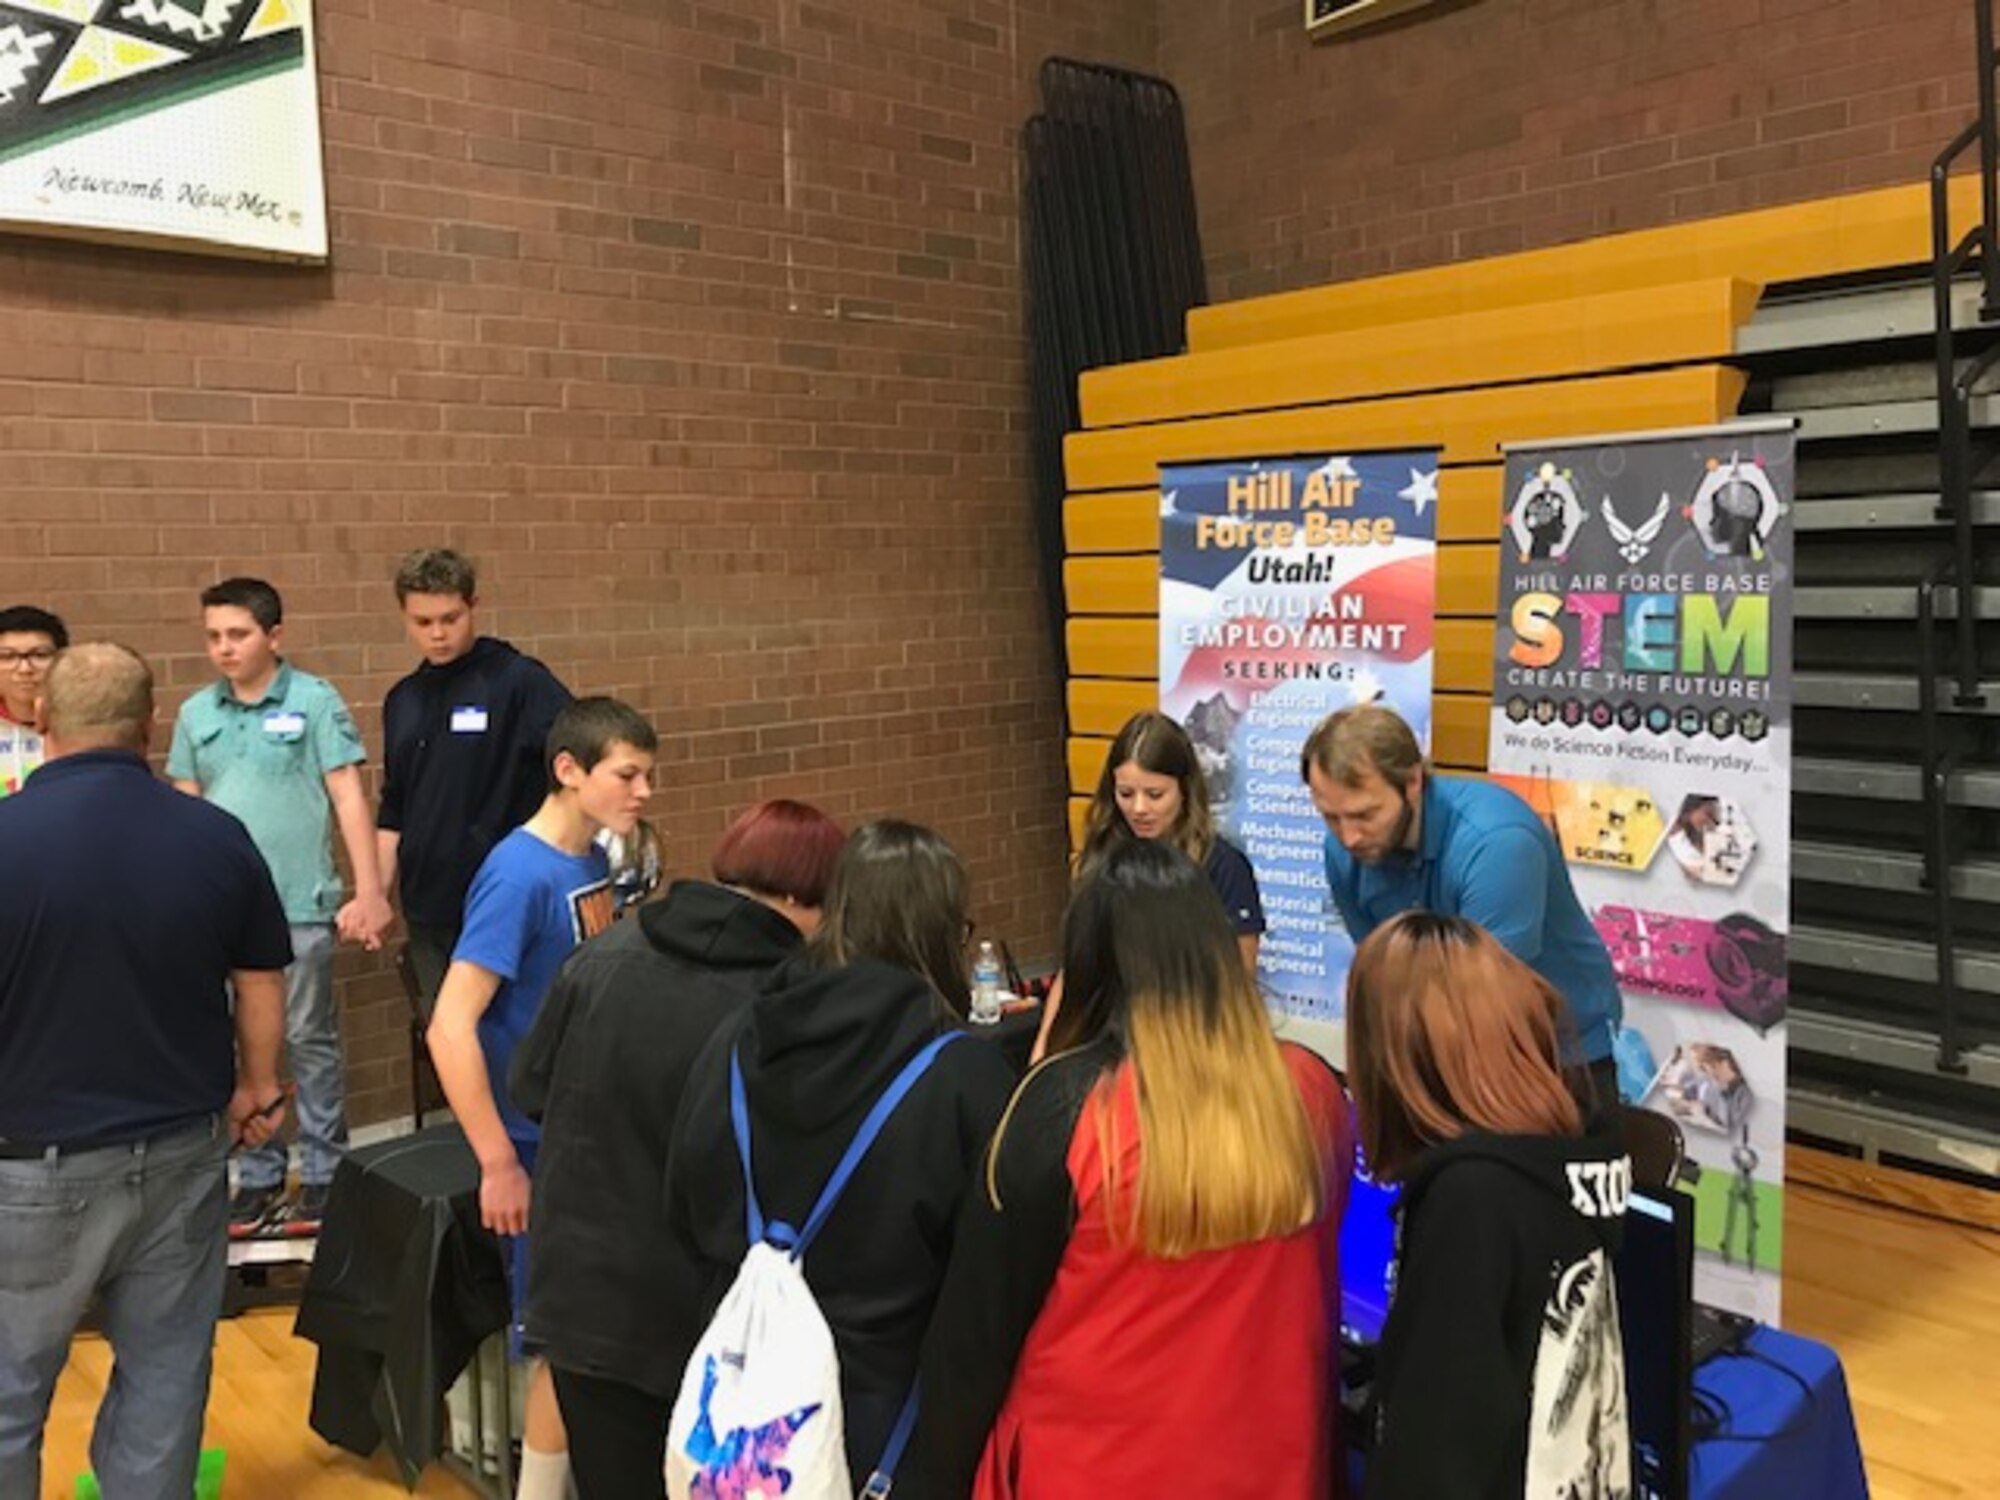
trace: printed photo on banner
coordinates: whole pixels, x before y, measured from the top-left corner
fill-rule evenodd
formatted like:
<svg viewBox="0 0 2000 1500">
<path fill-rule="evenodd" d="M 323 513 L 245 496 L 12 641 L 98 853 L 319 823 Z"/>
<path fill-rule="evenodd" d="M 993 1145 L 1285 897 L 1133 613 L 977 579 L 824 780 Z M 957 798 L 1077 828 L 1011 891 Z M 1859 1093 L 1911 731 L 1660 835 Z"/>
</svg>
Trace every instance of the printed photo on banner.
<svg viewBox="0 0 2000 1500">
<path fill-rule="evenodd" d="M 1549 824 L 1616 968 L 1626 1011 L 1616 1050 L 1621 1095 L 1681 1126 L 1691 1164 L 1684 1187 L 1696 1197 L 1697 1298 L 1774 1323 L 1779 1315 L 1788 980 L 1794 435 L 1788 423 L 1757 423 L 1652 437 L 1598 439 L 1509 450 L 1506 464 L 1489 767 Z"/>
<path fill-rule="evenodd" d="M 1351 704 L 1380 701 L 1394 707 L 1428 743 L 1431 703 L 1438 455 L 1434 449 L 1401 452 L 1253 459 L 1161 466 L 1160 688 L 1162 709 L 1187 727 L 1206 772 L 1220 832 L 1246 854 L 1255 870 L 1268 926 L 1259 950 L 1259 978 L 1268 1001 L 1314 1042 L 1338 1051 L 1346 972 L 1353 947 L 1331 906 L 1324 875 L 1324 828 L 1299 777 L 1300 747 L 1323 716 Z"/>
</svg>

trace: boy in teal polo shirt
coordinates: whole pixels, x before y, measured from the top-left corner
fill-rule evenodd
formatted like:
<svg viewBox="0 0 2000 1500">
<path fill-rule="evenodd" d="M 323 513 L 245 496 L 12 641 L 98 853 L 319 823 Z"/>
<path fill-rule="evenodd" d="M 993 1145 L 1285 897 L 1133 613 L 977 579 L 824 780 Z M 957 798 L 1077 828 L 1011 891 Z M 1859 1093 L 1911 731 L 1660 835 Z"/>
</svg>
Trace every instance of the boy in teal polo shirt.
<svg viewBox="0 0 2000 1500">
<path fill-rule="evenodd" d="M 166 771 L 178 787 L 226 809 L 244 824 L 271 871 L 291 928 L 294 961 L 286 974 L 286 1039 L 296 1091 L 302 1190 L 293 1220 L 316 1223 L 348 1134 L 344 1110 L 344 1067 L 332 981 L 335 935 L 376 948 L 393 917 L 379 879 L 374 828 L 359 769 L 367 758 L 356 726 L 336 688 L 281 658 L 282 602 L 276 590 L 260 579 L 233 577 L 201 594 L 207 654 L 222 680 L 189 696 L 179 709 Z M 230 1218 L 233 1232 L 251 1232 L 282 1211 L 287 1154 L 281 1140 L 242 1155 Z M 347 903 L 330 851 L 330 823 L 337 823 L 355 875 L 356 895 Z"/>
</svg>

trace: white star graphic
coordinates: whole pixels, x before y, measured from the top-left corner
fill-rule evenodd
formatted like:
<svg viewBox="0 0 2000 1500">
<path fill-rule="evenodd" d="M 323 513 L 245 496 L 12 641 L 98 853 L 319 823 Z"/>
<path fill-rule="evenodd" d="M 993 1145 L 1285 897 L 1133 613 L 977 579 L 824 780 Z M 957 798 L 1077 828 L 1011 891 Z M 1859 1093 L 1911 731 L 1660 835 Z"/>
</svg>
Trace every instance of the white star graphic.
<svg viewBox="0 0 2000 1500">
<path fill-rule="evenodd" d="M 1329 484 L 1343 480 L 1357 478 L 1356 472 L 1350 462 L 1345 457 L 1332 457 L 1316 472 Z"/>
<path fill-rule="evenodd" d="M 1438 499 L 1438 473 L 1434 470 L 1427 473 L 1412 468 L 1410 472 L 1411 483 L 1398 492 L 1398 497 L 1410 502 L 1418 515 L 1422 515 L 1426 507 Z"/>
<path fill-rule="evenodd" d="M 1177 490 L 1167 490 L 1161 494 L 1160 511 L 1161 517 L 1168 517 L 1176 514 L 1176 508 Z"/>
</svg>

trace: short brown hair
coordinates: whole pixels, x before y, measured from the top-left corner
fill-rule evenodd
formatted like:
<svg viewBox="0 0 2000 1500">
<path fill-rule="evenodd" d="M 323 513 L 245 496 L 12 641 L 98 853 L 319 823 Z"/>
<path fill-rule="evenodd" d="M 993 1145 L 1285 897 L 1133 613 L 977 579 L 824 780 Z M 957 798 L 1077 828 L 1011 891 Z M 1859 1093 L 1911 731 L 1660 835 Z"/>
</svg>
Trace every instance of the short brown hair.
<svg viewBox="0 0 2000 1500">
<path fill-rule="evenodd" d="M 1371 1170 L 1385 1181 L 1398 1180 L 1421 1150 L 1472 1131 L 1509 1135 L 1575 1136 L 1582 1130 L 1581 1112 L 1565 1076 L 1563 1061 L 1569 1029 L 1565 1002 L 1555 989 L 1478 925 L 1458 917 L 1412 910 L 1390 920 L 1362 941 L 1348 974 L 1346 1050 L 1361 1142 Z"/>
<path fill-rule="evenodd" d="M 1406 786 L 1413 771 L 1426 765 L 1422 750 L 1411 727 L 1394 711 L 1378 704 L 1363 704 L 1339 710 L 1321 721 L 1305 742 L 1300 759 L 1301 780 L 1308 782 L 1315 767 L 1338 784 L 1351 787 L 1360 785 L 1371 770 L 1393 785 Z"/>
<path fill-rule="evenodd" d="M 108 746 L 143 751 L 154 714 L 154 678 L 144 659 L 128 647 L 110 642 L 86 642 L 61 650 L 49 670 L 43 691 L 47 731 L 66 750 Z"/>
<path fill-rule="evenodd" d="M 412 594 L 457 595 L 469 603 L 476 598 L 476 570 L 471 560 L 450 548 L 428 548 L 411 552 L 400 563 L 393 582 L 399 605 Z"/>
</svg>

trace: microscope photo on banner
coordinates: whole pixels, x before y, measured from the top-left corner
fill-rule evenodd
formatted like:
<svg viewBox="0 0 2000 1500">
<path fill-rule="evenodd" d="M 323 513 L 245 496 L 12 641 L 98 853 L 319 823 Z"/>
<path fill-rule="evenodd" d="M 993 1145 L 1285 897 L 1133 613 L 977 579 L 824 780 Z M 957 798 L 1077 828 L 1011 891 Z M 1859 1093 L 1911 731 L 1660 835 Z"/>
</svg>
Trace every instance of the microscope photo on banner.
<svg viewBox="0 0 2000 1500">
<path fill-rule="evenodd" d="M 1626 1012 L 1616 1054 L 1623 1097 L 1674 1118 L 1685 1135 L 1696 1214 L 1698 1300 L 1775 1323 L 1779 1316 L 1788 975 L 1794 435 L 1789 422 L 1512 448 L 1507 453 L 1489 769 L 1547 820 L 1618 972 Z"/>
<path fill-rule="evenodd" d="M 1299 779 L 1303 740 L 1324 714 L 1351 704 L 1383 700 L 1404 716 L 1427 745 L 1430 734 L 1438 452 L 1428 449 L 1394 453 L 1331 455 L 1161 466 L 1160 676 L 1162 709 L 1186 727 L 1204 766 L 1220 832 L 1244 851 L 1256 871 L 1268 926 L 1260 948 L 1259 978 L 1268 1003 L 1289 1021 L 1287 1033 L 1340 1057 L 1346 973 L 1353 946 L 1331 905 L 1322 864 L 1325 829 Z"/>
</svg>

